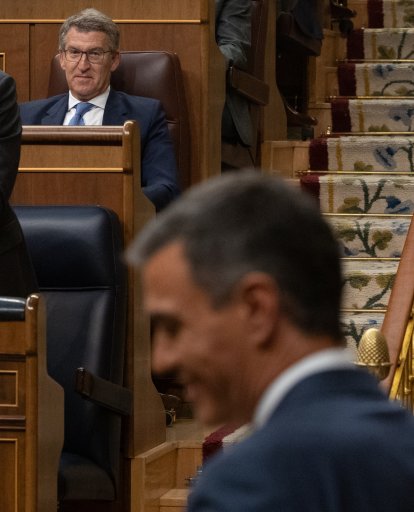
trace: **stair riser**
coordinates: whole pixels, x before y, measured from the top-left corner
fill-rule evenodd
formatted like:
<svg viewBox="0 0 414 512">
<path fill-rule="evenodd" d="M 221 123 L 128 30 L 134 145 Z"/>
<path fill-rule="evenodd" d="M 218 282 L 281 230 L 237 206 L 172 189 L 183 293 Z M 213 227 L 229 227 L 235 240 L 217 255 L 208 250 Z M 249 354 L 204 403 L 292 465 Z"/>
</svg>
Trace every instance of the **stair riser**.
<svg viewBox="0 0 414 512">
<path fill-rule="evenodd" d="M 332 102 L 332 128 L 333 132 L 414 132 L 414 100 L 410 101 L 405 101 L 397 98 L 392 100 L 337 100 Z"/>
<path fill-rule="evenodd" d="M 391 173 L 405 172 L 414 173 L 414 136 L 366 136 L 362 137 L 356 136 L 343 137 L 317 140 L 312 141 L 310 147 L 310 168 L 314 170 L 347 171 L 370 172 L 375 171 Z"/>
<path fill-rule="evenodd" d="M 353 32 L 347 41 L 347 57 L 350 59 L 365 59 L 369 60 L 384 59 L 390 60 L 399 59 L 413 59 L 414 55 L 414 29 L 358 29 Z"/>
<path fill-rule="evenodd" d="M 339 94 L 342 96 L 414 96 L 414 63 L 387 63 L 353 64 L 347 63 L 338 65 L 338 78 Z"/>
<path fill-rule="evenodd" d="M 389 297 L 397 270 L 398 266 L 398 262 L 394 261 L 380 262 L 373 262 L 369 260 L 365 262 L 356 262 L 344 260 L 344 277 L 343 300 L 342 307 L 346 309 L 383 309 L 387 307 Z"/>
<path fill-rule="evenodd" d="M 339 241 L 343 257 L 355 257 L 360 258 L 364 257 L 383 258 L 399 258 L 401 255 L 410 223 L 410 219 L 372 219 L 364 217 L 351 218 L 347 217 L 334 218 L 328 217 L 328 218 L 336 237 Z"/>
</svg>

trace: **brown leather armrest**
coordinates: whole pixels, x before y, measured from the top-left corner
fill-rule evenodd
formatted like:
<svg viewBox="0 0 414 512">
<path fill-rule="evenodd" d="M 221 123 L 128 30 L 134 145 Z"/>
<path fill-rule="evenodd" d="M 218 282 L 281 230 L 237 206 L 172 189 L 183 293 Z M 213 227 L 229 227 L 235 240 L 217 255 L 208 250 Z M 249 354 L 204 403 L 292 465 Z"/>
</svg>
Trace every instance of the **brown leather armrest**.
<svg viewBox="0 0 414 512">
<path fill-rule="evenodd" d="M 96 376 L 83 368 L 78 368 L 76 372 L 76 378 L 75 389 L 84 398 L 122 415 L 130 415 L 132 407 L 132 392 L 128 389 Z"/>
<path fill-rule="evenodd" d="M 268 84 L 248 73 L 232 65 L 228 70 L 227 75 L 227 86 L 230 87 L 251 101 L 259 105 L 267 105 L 269 98 L 269 88 Z"/>
</svg>

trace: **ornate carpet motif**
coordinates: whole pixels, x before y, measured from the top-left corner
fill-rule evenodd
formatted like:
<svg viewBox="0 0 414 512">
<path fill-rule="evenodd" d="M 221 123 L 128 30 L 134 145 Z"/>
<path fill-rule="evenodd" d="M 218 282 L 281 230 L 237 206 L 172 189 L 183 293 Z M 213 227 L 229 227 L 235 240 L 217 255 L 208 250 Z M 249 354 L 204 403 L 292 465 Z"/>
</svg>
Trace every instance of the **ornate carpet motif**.
<svg viewBox="0 0 414 512">
<path fill-rule="evenodd" d="M 327 175 L 319 177 L 319 199 L 321 207 L 324 211 L 331 213 L 356 214 L 412 214 L 414 210 L 414 183 L 410 176 L 405 175 L 395 176 L 383 176 L 364 174 L 359 175 Z M 392 218 L 386 222 L 395 222 Z"/>
<path fill-rule="evenodd" d="M 344 307 L 358 310 L 371 309 L 383 309 L 387 307 L 389 296 L 398 266 L 398 261 L 390 260 L 389 261 L 377 260 L 374 265 L 369 258 L 362 260 L 343 259 L 343 269 L 345 277 L 344 290 Z"/>
<path fill-rule="evenodd" d="M 411 220 L 411 218 L 401 219 L 396 218 L 391 220 L 387 217 L 352 215 L 344 215 L 327 217 L 340 243 L 342 254 L 345 257 L 400 258 L 405 240 Z"/>
<path fill-rule="evenodd" d="M 414 96 L 414 63 L 393 62 L 350 63 L 348 62 L 338 65 L 339 87 L 339 95 L 345 96 Z"/>
<path fill-rule="evenodd" d="M 369 327 L 381 327 L 388 301 L 398 267 L 399 260 L 380 260 L 343 258 L 343 265 L 344 280 L 343 309 L 341 322 L 345 339 L 349 348 L 356 348 L 363 333 Z"/>
<path fill-rule="evenodd" d="M 316 170 L 329 169 L 329 171 L 384 172 L 414 172 L 414 136 L 354 136 L 350 135 L 325 139 L 325 141 L 312 141 L 311 146 L 315 152 L 311 159 L 311 169 Z M 324 160 L 327 167 L 321 167 L 316 164 Z"/>
</svg>

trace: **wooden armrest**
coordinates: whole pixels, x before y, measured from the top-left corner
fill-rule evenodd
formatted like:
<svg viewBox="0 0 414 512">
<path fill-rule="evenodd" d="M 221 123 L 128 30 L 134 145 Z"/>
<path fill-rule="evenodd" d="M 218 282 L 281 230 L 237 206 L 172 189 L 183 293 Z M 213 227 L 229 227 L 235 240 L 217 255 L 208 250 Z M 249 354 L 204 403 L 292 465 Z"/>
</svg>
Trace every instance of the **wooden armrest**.
<svg viewBox="0 0 414 512">
<path fill-rule="evenodd" d="M 76 377 L 75 390 L 84 398 L 122 415 L 130 415 L 132 407 L 132 392 L 128 389 L 94 375 L 82 367 L 76 370 Z"/>
<path fill-rule="evenodd" d="M 227 86 L 230 87 L 251 101 L 259 105 L 267 105 L 269 98 L 269 88 L 268 84 L 248 73 L 232 65 L 228 70 L 227 75 Z"/>
</svg>

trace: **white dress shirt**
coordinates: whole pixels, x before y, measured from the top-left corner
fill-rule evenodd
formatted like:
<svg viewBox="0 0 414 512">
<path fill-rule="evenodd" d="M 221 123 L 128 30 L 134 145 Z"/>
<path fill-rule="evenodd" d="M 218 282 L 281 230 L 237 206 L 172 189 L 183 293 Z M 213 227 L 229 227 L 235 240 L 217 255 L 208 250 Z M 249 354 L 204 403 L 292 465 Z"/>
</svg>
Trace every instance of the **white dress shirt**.
<svg viewBox="0 0 414 512">
<path fill-rule="evenodd" d="M 110 88 L 109 86 L 105 92 L 87 101 L 95 106 L 85 113 L 83 117 L 85 125 L 102 125 L 105 106 L 110 92 Z M 69 90 L 68 111 L 64 119 L 63 125 L 68 125 L 71 119 L 76 113 L 75 107 L 80 101 L 72 95 L 72 94 Z"/>
</svg>

